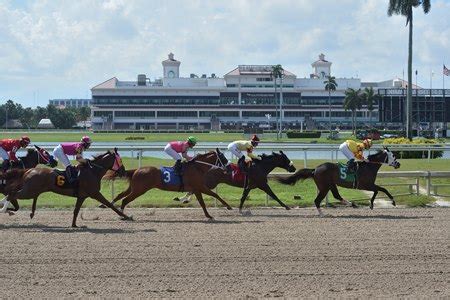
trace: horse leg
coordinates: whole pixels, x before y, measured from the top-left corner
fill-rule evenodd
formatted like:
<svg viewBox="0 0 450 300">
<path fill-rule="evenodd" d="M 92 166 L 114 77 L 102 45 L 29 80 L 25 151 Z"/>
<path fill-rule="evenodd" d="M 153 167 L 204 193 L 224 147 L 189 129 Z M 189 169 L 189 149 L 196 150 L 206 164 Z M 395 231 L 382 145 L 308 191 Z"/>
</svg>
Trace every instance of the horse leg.
<svg viewBox="0 0 450 300">
<path fill-rule="evenodd" d="M 215 198 L 221 202 L 228 210 L 232 210 L 232 207 L 224 200 L 217 194 L 214 192 L 208 189 L 204 189 L 206 190 L 202 190 L 202 193 L 209 195 Z"/>
<path fill-rule="evenodd" d="M 395 200 L 394 199 L 392 195 L 383 187 L 376 185 L 374 185 L 376 189 L 377 190 L 382 192 L 386 194 L 392 202 L 392 205 L 395 206 L 396 206 Z"/>
<path fill-rule="evenodd" d="M 332 193 L 334 198 L 337 200 L 339 200 L 341 204 L 345 205 L 350 206 L 350 205 L 355 208 L 358 207 L 353 202 L 345 200 L 340 194 L 336 185 L 334 183 L 331 187 L 330 185 L 330 189 Z"/>
<path fill-rule="evenodd" d="M 251 190 L 247 187 L 248 188 L 244 189 L 242 196 L 240 200 L 239 213 L 243 214 L 242 213 L 242 211 L 243 205 L 250 191 Z"/>
<path fill-rule="evenodd" d="M 7 211 L 8 206 L 10 202 L 8 200 L 7 202 L 7 197 L 5 197 L 0 203 L 4 205 L 3 206 L 1 210 L 0 209 L 0 213 L 6 213 Z"/>
<path fill-rule="evenodd" d="M 195 195 L 204 212 L 204 213 L 207 218 L 212 220 L 213 218 L 208 212 L 206 208 L 205 203 L 203 199 L 202 194 L 201 192 L 194 192 Z"/>
<path fill-rule="evenodd" d="M 34 217 L 35 213 L 37 200 L 38 196 L 37 196 L 33 198 L 32 206 L 32 210 L 30 214 L 30 219 L 32 219 Z"/>
<path fill-rule="evenodd" d="M 7 208 L 7 210 L 10 215 L 13 214 L 12 212 L 18 211 L 20 207 L 18 203 L 18 200 L 16 198 L 8 200 L 10 201 L 10 202 L 13 206 L 13 208 Z"/>
<path fill-rule="evenodd" d="M 72 227 L 73 228 L 77 228 L 76 221 L 78 215 L 81 207 L 83 203 L 86 198 L 84 197 L 82 198 L 78 197 L 76 203 L 74 210 L 73 216 Z"/>
<path fill-rule="evenodd" d="M 374 201 L 376 197 L 377 193 L 378 195 L 378 190 L 375 189 L 372 197 L 370 201 L 370 209 L 373 210 L 374 206 Z"/>
<path fill-rule="evenodd" d="M 126 206 L 127 205 L 138 197 L 145 193 L 145 191 L 132 191 L 132 192 L 128 194 L 125 198 L 122 199 L 121 208 L 120 208 L 122 211 L 123 212 Z"/>
<path fill-rule="evenodd" d="M 317 209 L 319 213 L 319 217 L 320 215 L 322 218 L 323 214 L 322 211 L 320 207 L 321 201 L 325 198 L 327 193 L 328 193 L 328 187 L 327 189 L 321 190 L 319 190 L 319 192 L 314 201 Z"/>
<path fill-rule="evenodd" d="M 285 205 L 274 193 L 271 189 L 267 182 L 264 182 L 264 184 L 258 188 L 267 193 L 271 198 L 275 200 L 283 207 L 287 210 L 290 210 L 290 207 Z"/>
<path fill-rule="evenodd" d="M 116 202 L 128 195 L 131 191 L 131 185 L 129 185 L 129 187 L 124 191 L 118 194 L 110 203 L 114 205 Z M 106 206 L 102 204 L 98 207 L 102 208 L 106 208 Z"/>
<path fill-rule="evenodd" d="M 124 219 L 122 220 L 132 220 L 132 218 L 127 216 L 123 212 L 119 210 L 112 204 L 98 191 L 93 194 L 94 195 L 88 195 L 92 198 L 100 202 L 110 208 L 119 215 Z"/>
</svg>

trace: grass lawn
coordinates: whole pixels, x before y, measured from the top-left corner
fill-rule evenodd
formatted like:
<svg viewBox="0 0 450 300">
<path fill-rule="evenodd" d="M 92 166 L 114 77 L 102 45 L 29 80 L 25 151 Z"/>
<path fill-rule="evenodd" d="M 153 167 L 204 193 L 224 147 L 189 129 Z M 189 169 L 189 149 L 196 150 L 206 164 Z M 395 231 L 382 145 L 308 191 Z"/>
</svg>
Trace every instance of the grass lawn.
<svg viewBox="0 0 450 300">
<path fill-rule="evenodd" d="M 285 186 L 271 180 L 270 185 L 275 193 L 282 201 L 291 206 L 312 206 L 316 195 L 316 188 L 313 180 L 306 180 L 303 182 L 299 182 L 294 186 Z M 182 193 L 178 193 L 155 190 L 151 190 L 130 204 L 131 207 L 177 207 L 181 204 L 172 200 L 173 197 L 182 195 Z M 448 160 L 438 159 L 428 161 L 424 159 L 401 160 L 402 167 L 398 170 L 433 170 L 450 171 Z M 397 203 L 409 206 L 422 206 L 428 203 L 434 202 L 434 198 L 423 195 L 419 196 L 412 195 L 395 197 L 396 194 L 408 192 L 408 187 L 388 187 L 387 188 L 394 196 Z M 38 199 L 38 207 L 50 207 L 54 208 L 73 207 L 76 199 L 58 195 L 51 193 L 45 193 Z M 242 189 L 223 185 L 219 185 L 218 192 L 231 206 L 238 207 Z M 362 191 L 340 188 L 340 192 L 343 197 L 348 200 L 365 198 L 357 202 L 359 205 L 369 205 L 369 196 L 365 195 Z M 245 203 L 245 206 L 266 206 L 266 195 L 261 190 L 253 190 Z M 168 165 L 172 165 L 173 161 L 154 158 L 143 158 L 143 165 L 151 165 L 155 166 Z M 401 178 L 385 178 L 376 180 L 378 184 L 389 183 L 396 183 L 413 182 L 415 179 Z M 102 193 L 108 199 L 112 199 L 111 182 L 104 181 L 102 185 Z M 127 169 L 137 168 L 138 163 L 137 159 L 127 158 L 122 159 Z M 114 185 L 116 194 L 125 189 L 128 183 L 123 180 L 115 180 Z M 308 167 L 312 168 L 323 162 L 323 160 L 308 160 Z M 83 206 L 88 207 L 96 206 L 99 204 L 94 200 L 88 199 Z M 205 199 L 208 206 L 214 206 L 216 202 L 210 197 L 206 195 Z M 31 200 L 21 200 L 20 205 L 24 207 L 31 207 Z M 189 204 L 181 206 L 188 207 L 197 207 L 198 203 L 194 200 Z M 294 161 L 297 168 L 303 168 L 303 160 Z M 278 206 L 277 202 L 273 200 L 268 200 L 268 206 Z M 386 171 L 393 171 L 394 169 L 390 167 L 383 166 L 381 170 Z M 450 179 L 440 179 L 439 181 L 443 183 L 450 183 Z M 425 187 L 425 181 L 421 179 L 420 183 L 422 187 Z M 277 169 L 273 172 L 285 172 L 285 170 Z M 442 189 L 442 191 L 450 195 L 450 191 Z M 300 196 L 302 199 L 294 199 L 294 196 Z M 330 192 L 330 199 L 333 203 L 332 196 Z M 384 194 L 379 193 L 380 196 Z"/>
</svg>

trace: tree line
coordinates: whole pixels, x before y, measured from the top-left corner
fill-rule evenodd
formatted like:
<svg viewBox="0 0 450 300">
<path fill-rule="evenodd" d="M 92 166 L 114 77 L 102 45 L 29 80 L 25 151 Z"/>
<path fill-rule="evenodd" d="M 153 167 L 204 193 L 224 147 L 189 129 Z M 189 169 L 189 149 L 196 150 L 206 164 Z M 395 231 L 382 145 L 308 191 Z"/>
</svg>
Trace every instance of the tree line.
<svg viewBox="0 0 450 300">
<path fill-rule="evenodd" d="M 7 100 L 5 104 L 0 105 L 0 126 L 4 128 L 7 120 L 18 120 L 24 128 L 36 128 L 41 119 L 50 119 L 54 126 L 59 129 L 69 129 L 76 125 L 79 121 L 85 121 L 90 117 L 91 111 L 89 107 L 82 107 L 78 108 L 74 107 L 67 107 L 63 109 L 60 109 L 53 105 L 47 105 L 47 107 L 41 107 L 39 106 L 35 108 L 27 107 L 23 107 L 22 105 L 11 100 Z"/>
</svg>

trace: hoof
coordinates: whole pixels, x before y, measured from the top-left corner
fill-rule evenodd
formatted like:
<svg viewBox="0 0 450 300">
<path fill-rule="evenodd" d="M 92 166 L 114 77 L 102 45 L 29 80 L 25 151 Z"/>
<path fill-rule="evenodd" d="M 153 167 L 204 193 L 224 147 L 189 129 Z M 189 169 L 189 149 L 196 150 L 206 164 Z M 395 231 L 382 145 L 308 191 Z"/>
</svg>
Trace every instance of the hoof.
<svg viewBox="0 0 450 300">
<path fill-rule="evenodd" d="M 11 211 L 8 211 L 8 215 L 11 216 L 15 215 L 15 213 Z"/>
<path fill-rule="evenodd" d="M 395 208 L 396 204 L 396 203 L 393 199 L 392 201 L 392 204 Z"/>
<path fill-rule="evenodd" d="M 34 213 L 30 213 L 30 219 L 33 219 L 34 215 Z"/>
<path fill-rule="evenodd" d="M 372 211 L 374 207 L 371 203 L 370 208 Z"/>
<path fill-rule="evenodd" d="M 286 210 L 290 210 L 292 209 L 288 206 L 286 206 L 285 208 Z"/>
<path fill-rule="evenodd" d="M 356 203 L 352 202 L 349 203 L 351 203 L 351 207 L 356 208 L 358 208 L 358 205 Z"/>
<path fill-rule="evenodd" d="M 99 205 L 99 208 L 105 208 L 107 207 L 103 204 Z"/>
<path fill-rule="evenodd" d="M 180 198 L 176 197 L 171 200 L 175 201 L 180 201 Z"/>
<path fill-rule="evenodd" d="M 213 222 L 216 220 L 211 216 L 207 217 L 207 220 L 205 221 L 209 222 Z"/>
<path fill-rule="evenodd" d="M 126 221 L 134 221 L 133 216 L 124 216 L 126 217 L 122 217 L 121 220 Z"/>
<path fill-rule="evenodd" d="M 229 207 L 228 205 L 227 210 L 232 210 L 233 209 L 230 205 Z"/>
<path fill-rule="evenodd" d="M 70 227 L 75 228 L 79 228 L 76 224 L 72 224 L 72 226 Z"/>
</svg>

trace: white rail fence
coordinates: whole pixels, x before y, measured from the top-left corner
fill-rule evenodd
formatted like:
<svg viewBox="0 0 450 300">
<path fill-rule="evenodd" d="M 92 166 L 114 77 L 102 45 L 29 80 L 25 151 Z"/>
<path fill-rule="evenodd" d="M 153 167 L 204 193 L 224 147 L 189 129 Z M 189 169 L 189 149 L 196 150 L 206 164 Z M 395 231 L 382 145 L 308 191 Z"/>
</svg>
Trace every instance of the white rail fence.
<svg viewBox="0 0 450 300">
<path fill-rule="evenodd" d="M 273 143 L 266 143 L 264 144 L 260 144 L 257 149 L 258 153 L 277 151 L 281 150 L 286 151 L 294 151 L 302 153 L 304 167 L 307 167 L 308 159 L 308 153 L 315 152 L 329 152 L 330 154 L 329 158 L 333 162 L 338 159 L 339 148 L 339 144 L 289 144 L 283 143 L 279 144 Z M 367 152 L 370 153 L 383 148 L 381 146 L 386 146 L 392 151 L 401 151 L 405 152 L 410 151 L 420 151 L 427 154 L 428 160 L 431 158 L 431 154 L 435 151 L 443 151 L 446 153 L 450 153 L 450 144 L 422 145 L 394 144 L 390 145 L 377 145 L 372 146 L 372 149 Z M 142 167 L 142 158 L 146 152 L 162 153 L 165 144 L 151 145 L 143 143 L 131 143 L 127 145 L 118 145 L 119 153 L 122 151 L 126 151 L 131 152 L 131 157 L 136 157 L 138 160 L 138 167 Z M 194 153 L 198 153 L 208 151 L 212 149 L 218 148 L 222 151 L 227 151 L 227 144 L 221 144 L 212 144 L 206 145 L 198 144 L 193 150 Z M 106 151 L 115 146 L 112 142 L 110 145 L 92 145 L 89 150 L 91 152 L 99 152 Z M 47 149 L 51 149 L 57 144 L 53 143 L 44 143 L 39 145 Z"/>
</svg>

